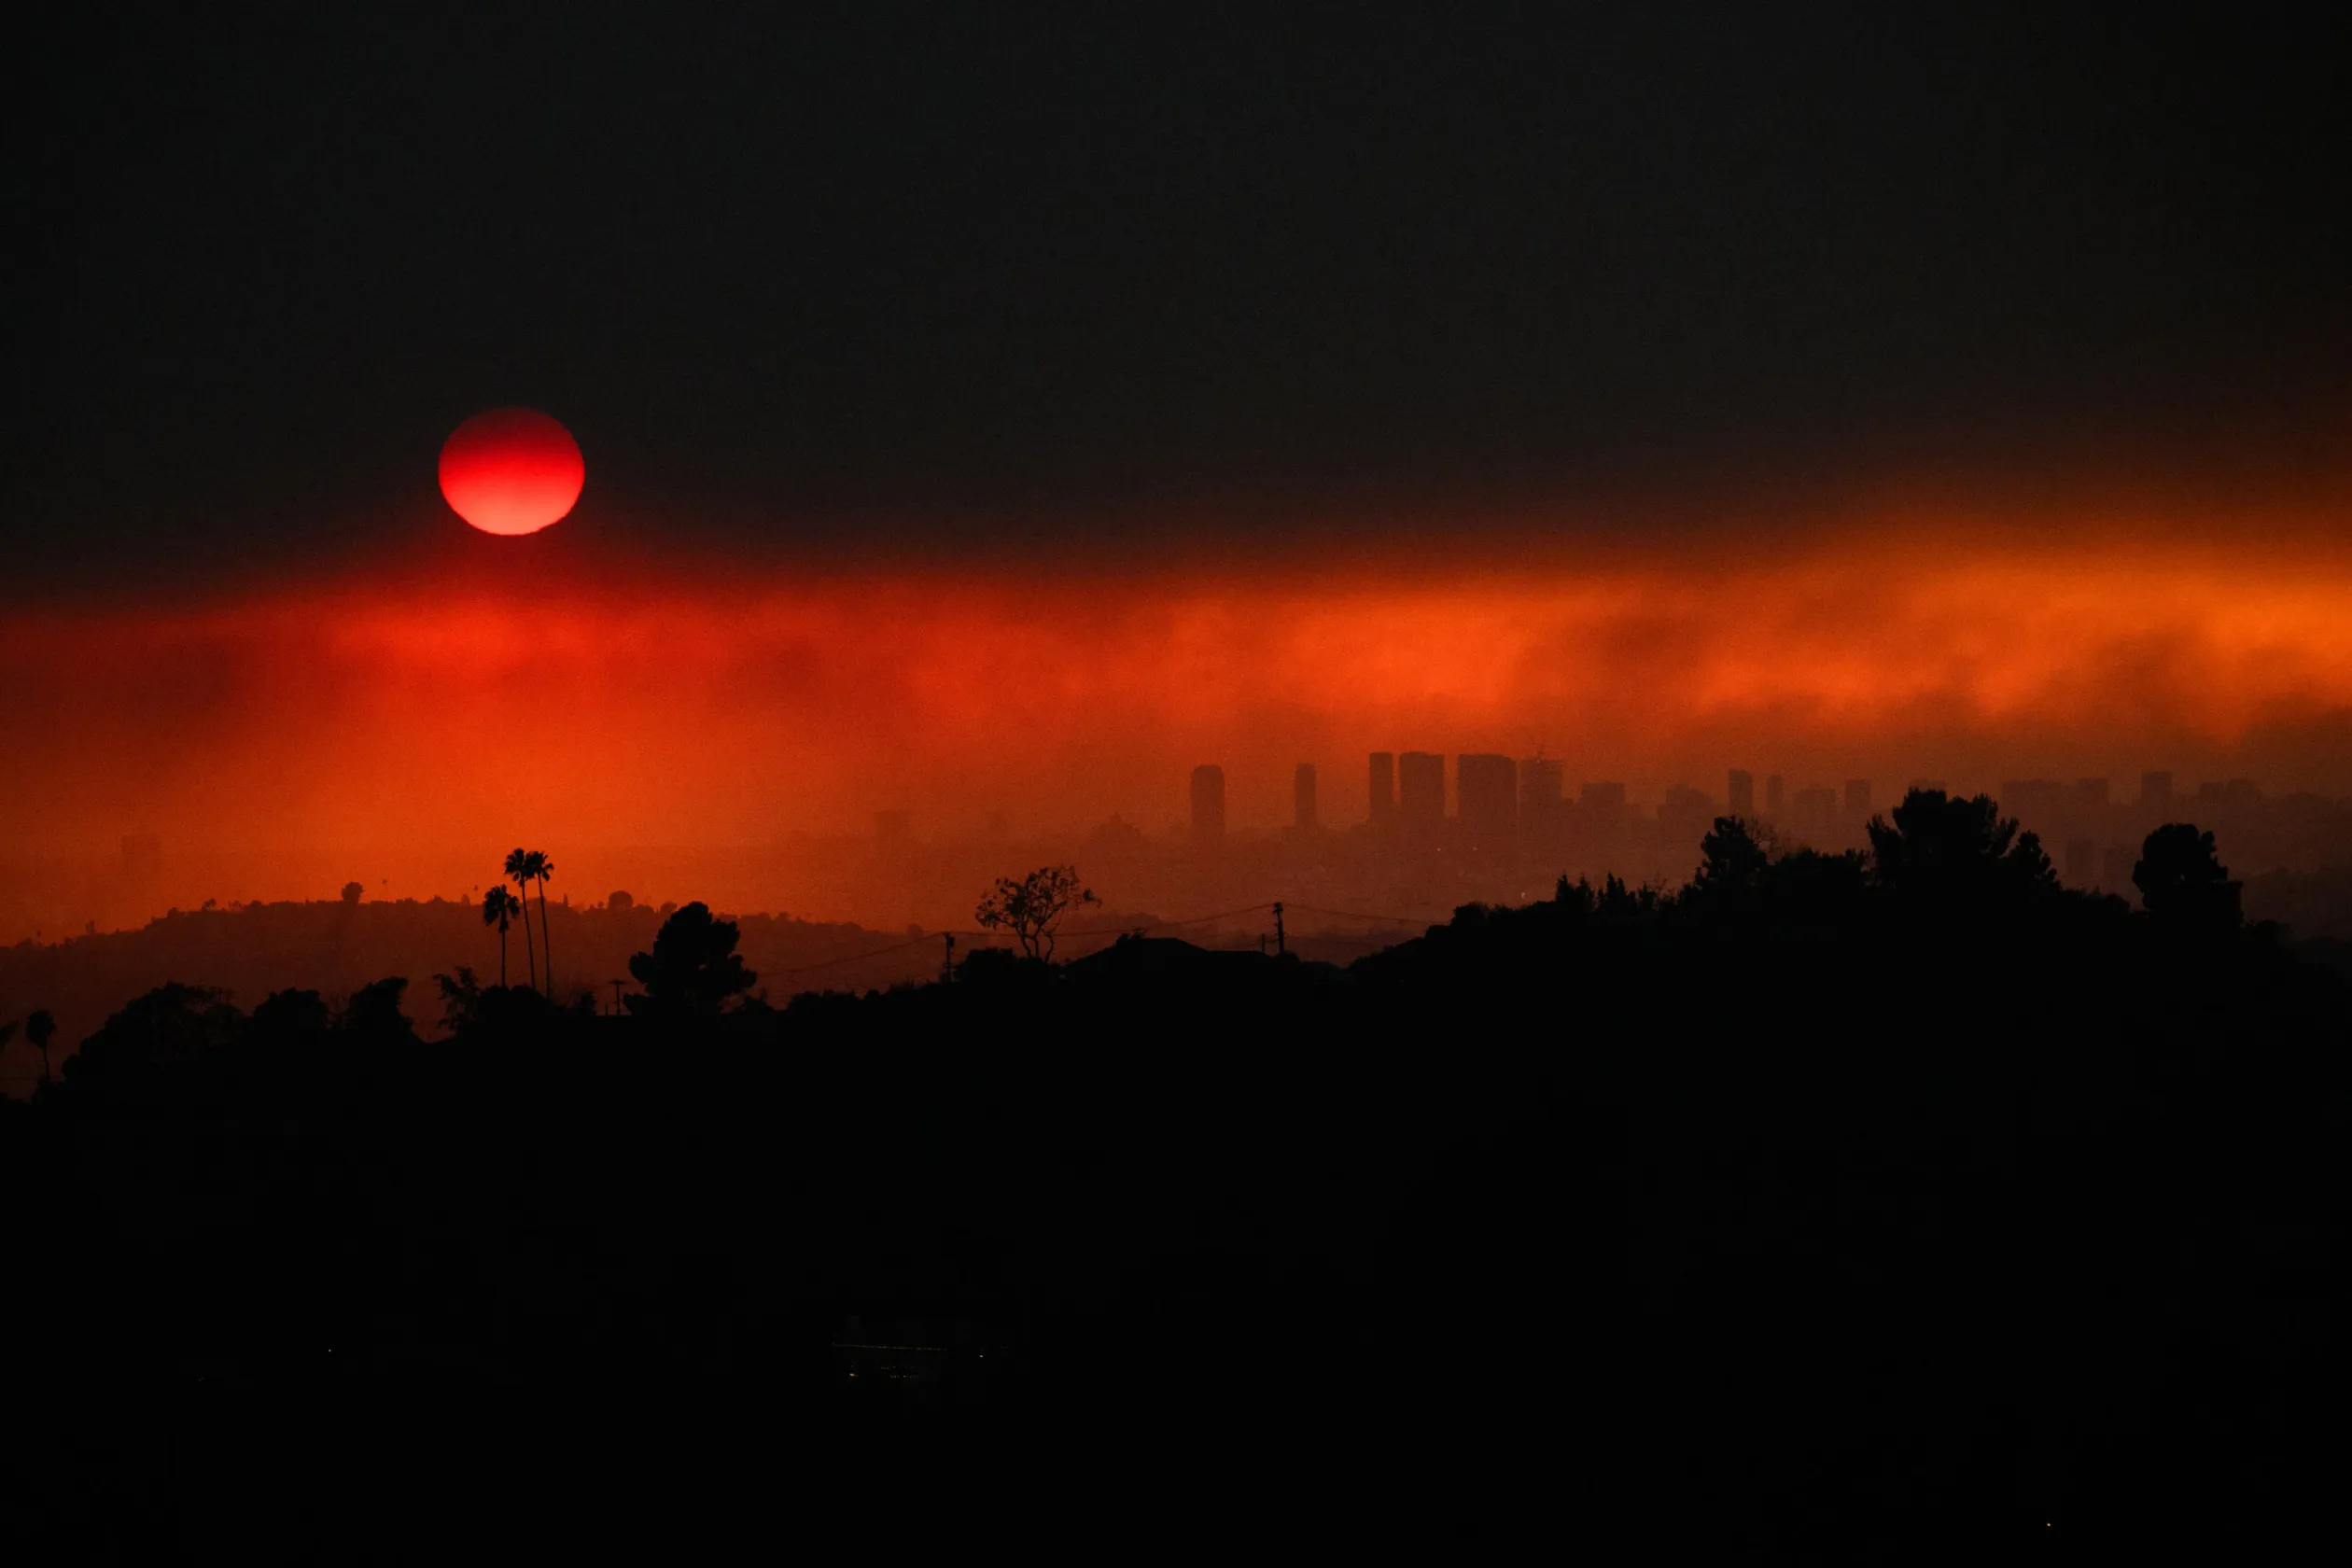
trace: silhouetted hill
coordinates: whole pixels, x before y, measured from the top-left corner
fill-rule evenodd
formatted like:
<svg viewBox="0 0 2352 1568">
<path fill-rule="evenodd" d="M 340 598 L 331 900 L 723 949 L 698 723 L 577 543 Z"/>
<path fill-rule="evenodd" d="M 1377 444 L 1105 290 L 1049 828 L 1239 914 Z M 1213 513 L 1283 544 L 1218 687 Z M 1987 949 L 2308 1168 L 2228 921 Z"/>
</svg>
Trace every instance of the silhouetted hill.
<svg viewBox="0 0 2352 1568">
<path fill-rule="evenodd" d="M 134 930 L 0 948 L 0 1023 L 45 1006 L 56 1016 L 63 1049 L 70 1049 L 127 998 L 174 980 L 223 989 L 249 1007 L 275 990 L 300 987 L 337 998 L 386 974 L 409 976 L 422 1030 L 440 1021 L 430 976 L 469 967 L 488 985 L 498 975 L 498 937 L 469 903 L 436 901 L 281 903 L 171 913 Z M 937 974 L 940 945 L 909 945 L 908 933 L 878 932 L 854 925 L 757 915 L 738 917 L 745 959 L 779 1001 L 802 987 L 884 985 Z M 557 903 L 548 905 L 558 986 L 567 996 L 593 987 L 602 1007 L 612 1005 L 611 980 L 628 981 L 627 958 L 649 945 L 665 916 L 654 907 L 576 908 Z M 37 1075 L 38 1057 L 18 1040 L 0 1052 L 0 1092 L 26 1093 Z M 508 935 L 510 976 L 522 986 L 527 965 L 520 923 Z M 886 947 L 898 949 L 862 961 L 841 962 Z"/>
<path fill-rule="evenodd" d="M 485 994 L 455 1038 L 418 1038 L 379 985 L 335 1015 L 312 997 L 274 997 L 248 1014 L 186 988 L 131 999 L 35 1103 L 0 1105 L 0 1183 L 42 1197 L 20 1219 L 9 1327 L 49 1351 L 11 1391 L 60 1452 L 43 1503 L 140 1517 L 163 1548 L 232 1464 L 349 1480 L 339 1455 L 418 1411 L 457 1428 L 486 1406 L 533 1412 L 497 1463 L 648 1463 L 788 1476 L 874 1468 L 879 1434 L 932 1433 L 931 1468 L 879 1467 L 959 1519 L 968 1498 L 1057 1477 L 1081 1507 L 1102 1470 L 1188 1481 L 1270 1446 L 1285 1505 L 1350 1545 L 1405 1539 L 1417 1513 L 1500 1540 L 1548 1524 L 1595 1542 L 1704 1540 L 1737 1556 L 2114 1555 L 2292 1538 L 2330 1520 L 2349 1395 L 2352 991 L 2236 914 L 2236 888 L 2194 829 L 2148 841 L 2148 911 L 2059 888 L 2037 842 L 1978 803 L 1913 796 L 1864 855 L 1767 855 L 1734 823 L 1718 824 L 1698 879 L 1672 893 L 1573 884 L 1521 908 L 1480 906 L 1350 969 L 1142 938 L 1061 966 L 983 952 L 945 983 L 726 1005 L 735 932 L 682 911 L 636 1015 L 554 1015 L 527 994 Z M 275 1438 L 173 1468 L 125 1435 L 167 1408 L 203 1456 L 220 1384 Z"/>
</svg>

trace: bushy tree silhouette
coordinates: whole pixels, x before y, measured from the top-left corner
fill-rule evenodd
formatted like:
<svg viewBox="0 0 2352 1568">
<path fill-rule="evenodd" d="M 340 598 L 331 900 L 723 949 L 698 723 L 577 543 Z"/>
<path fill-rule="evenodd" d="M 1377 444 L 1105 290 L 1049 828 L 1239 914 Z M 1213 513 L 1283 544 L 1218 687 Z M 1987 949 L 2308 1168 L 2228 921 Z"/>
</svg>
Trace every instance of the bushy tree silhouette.
<svg viewBox="0 0 2352 1568">
<path fill-rule="evenodd" d="M 483 990 L 471 968 L 460 965 L 453 976 L 446 973 L 438 973 L 433 976 L 443 1003 L 443 1015 L 439 1027 L 444 1031 L 457 1032 L 472 1026 L 481 1015 Z"/>
<path fill-rule="evenodd" d="M 1965 800 L 1938 791 L 1913 790 L 1894 808 L 1892 820 L 1875 816 L 1869 824 L 1872 875 L 1878 885 L 1906 905 L 1953 916 L 1981 916 L 1997 908 L 2020 906 L 2059 891 L 2055 870 L 2034 832 L 2021 832 L 2016 819 L 2000 817 L 1995 801 L 1981 794 Z"/>
<path fill-rule="evenodd" d="M 256 1037 L 284 1040 L 322 1032 L 331 1026 L 331 1012 L 318 990 L 288 988 L 273 992 L 256 1007 L 248 1023 L 248 1030 Z"/>
<path fill-rule="evenodd" d="M 151 1066 L 190 1060 L 231 1042 L 245 1020 L 219 990 L 173 982 L 150 990 L 121 1008 L 66 1061 L 63 1075 L 69 1085 L 107 1079 Z"/>
<path fill-rule="evenodd" d="M 1743 818 L 1729 816 L 1715 819 L 1712 830 L 1701 839 L 1701 862 L 1687 893 L 1694 902 L 1726 914 L 1752 911 L 1760 906 L 1765 881 L 1771 863 L 1770 850 Z"/>
<path fill-rule="evenodd" d="M 341 900 L 344 904 L 356 906 L 364 895 L 364 885 L 355 879 L 343 885 L 340 891 Z"/>
<path fill-rule="evenodd" d="M 735 951 L 739 934 L 735 922 L 715 918 L 706 904 L 695 901 L 677 910 L 660 928 L 651 951 L 632 956 L 629 972 L 645 991 L 623 999 L 629 1013 L 660 1016 L 712 1016 L 722 1011 L 730 1000 L 749 990 L 757 978 Z"/>
<path fill-rule="evenodd" d="M 367 984 L 350 997 L 338 1022 L 346 1033 L 380 1041 L 393 1041 L 413 1038 L 413 1026 L 401 1010 L 401 1001 L 408 983 L 404 977 L 389 977 Z"/>
<path fill-rule="evenodd" d="M 1055 934 L 1061 918 L 1072 908 L 1100 901 L 1080 883 L 1073 866 L 1044 866 L 1018 880 L 1001 878 L 990 894 L 978 904 L 974 917 L 982 927 L 1010 931 L 1028 958 L 1051 961 L 1055 949 Z"/>
<path fill-rule="evenodd" d="M 534 940 L 527 916 L 527 903 L 531 872 L 530 853 L 519 847 L 510 851 L 503 863 L 504 876 L 515 884 L 524 900 L 524 923 L 526 941 L 526 963 L 530 984 L 537 989 L 539 986 L 539 974 Z"/>
<path fill-rule="evenodd" d="M 2219 862 L 2214 834 L 2187 822 L 2160 825 L 2144 839 L 2141 855 L 2132 875 L 2148 914 L 2172 926 L 2216 931 L 2234 930 L 2242 924 L 2242 884 L 2229 877 L 2227 868 Z"/>
</svg>

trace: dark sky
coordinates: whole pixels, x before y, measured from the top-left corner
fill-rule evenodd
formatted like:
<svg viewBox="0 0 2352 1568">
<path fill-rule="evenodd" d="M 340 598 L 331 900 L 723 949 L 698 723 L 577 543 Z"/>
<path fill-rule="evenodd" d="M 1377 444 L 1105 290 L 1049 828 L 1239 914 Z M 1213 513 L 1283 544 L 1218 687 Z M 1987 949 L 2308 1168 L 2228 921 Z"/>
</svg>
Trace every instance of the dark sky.
<svg viewBox="0 0 2352 1568">
<path fill-rule="evenodd" d="M 2352 351 L 2352 79 L 2346 26 L 2158 15 L 2065 21 L 2028 10 L 1771 7 L 1328 7 L 1269 21 L 1260 7 L 907 7 L 624 8 L 316 7 L 270 20 L 125 9 L 12 66 L 33 131 L 10 156 L 6 572 L 75 581 L 391 550 L 431 505 L 431 459 L 446 429 L 481 406 L 527 401 L 572 425 L 591 465 L 582 519 L 624 531 L 655 517 L 699 540 L 887 546 L 1004 529 L 1097 537 L 1185 506 L 1254 518 L 1457 496 L 1630 493 L 1713 482 L 1827 485 L 1856 472 L 2252 448 L 2322 468 L 2342 457 Z"/>
</svg>

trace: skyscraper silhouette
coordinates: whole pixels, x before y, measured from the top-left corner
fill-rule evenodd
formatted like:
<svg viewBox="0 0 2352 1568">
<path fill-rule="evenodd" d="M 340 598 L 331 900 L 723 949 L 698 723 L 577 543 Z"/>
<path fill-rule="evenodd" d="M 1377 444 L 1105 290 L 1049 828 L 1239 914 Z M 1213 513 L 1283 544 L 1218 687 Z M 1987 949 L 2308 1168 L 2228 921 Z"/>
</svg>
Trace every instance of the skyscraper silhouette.
<svg viewBox="0 0 2352 1568">
<path fill-rule="evenodd" d="M 1728 774 L 1727 810 L 1729 815 L 1751 819 L 1755 817 L 1755 788 L 1753 775 L 1747 770 L 1733 768 Z"/>
<path fill-rule="evenodd" d="M 1445 818 L 1444 759 L 1440 753 L 1406 752 L 1398 758 L 1400 818 L 1405 833 L 1417 843 L 1434 843 L 1440 835 Z"/>
<path fill-rule="evenodd" d="M 1393 822 L 1396 806 L 1394 788 L 1394 757 L 1389 751 L 1374 751 L 1369 756 L 1369 810 L 1371 822 L 1376 826 L 1385 826 Z"/>
<path fill-rule="evenodd" d="M 1465 837 L 1474 847 L 1503 848 L 1515 838 L 1518 825 L 1518 766 L 1510 757 L 1498 754 L 1461 754 L 1457 759 L 1457 791 L 1460 817 Z"/>
<path fill-rule="evenodd" d="M 1563 792 L 1561 765 L 1558 761 L 1539 756 L 1524 760 L 1519 765 L 1519 819 L 1522 830 L 1533 830 L 1556 819 L 1561 812 Z"/>
<path fill-rule="evenodd" d="M 1216 764 L 1203 764 L 1194 769 L 1191 777 L 1191 805 L 1193 835 L 1197 841 L 1211 842 L 1223 840 L 1225 831 L 1225 784 L 1222 767 Z"/>
</svg>

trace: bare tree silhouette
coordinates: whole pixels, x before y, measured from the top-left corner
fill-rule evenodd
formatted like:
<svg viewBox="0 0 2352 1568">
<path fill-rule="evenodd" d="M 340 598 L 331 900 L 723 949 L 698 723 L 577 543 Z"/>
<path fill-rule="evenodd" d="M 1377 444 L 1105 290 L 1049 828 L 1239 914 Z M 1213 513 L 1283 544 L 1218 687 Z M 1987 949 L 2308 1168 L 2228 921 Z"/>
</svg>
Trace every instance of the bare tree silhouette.
<svg viewBox="0 0 2352 1568">
<path fill-rule="evenodd" d="M 503 869 L 506 878 L 514 883 L 526 902 L 529 890 L 529 852 L 516 847 L 505 859 Z M 529 966 L 531 984 L 535 989 L 539 986 L 537 959 L 525 902 L 523 920 L 526 941 L 526 962 Z"/>
<path fill-rule="evenodd" d="M 499 984 L 502 988 L 508 986 L 508 934 L 511 918 L 523 910 L 518 902 L 503 884 L 497 884 L 485 892 L 482 907 L 482 917 L 485 926 L 495 925 L 500 938 L 500 975 Z"/>
<path fill-rule="evenodd" d="M 1098 897 L 1081 885 L 1073 866 L 1044 866 L 1019 880 L 1001 878 L 974 912 L 977 922 L 986 928 L 1010 930 L 1027 957 L 1051 961 L 1055 946 L 1055 931 L 1061 917 L 1077 905 L 1099 903 Z"/>
<path fill-rule="evenodd" d="M 34 1011 L 25 1021 L 26 1036 L 40 1053 L 42 1059 L 42 1083 L 49 1083 L 50 1076 L 49 1045 L 56 1031 L 55 1019 L 46 1008 Z"/>
</svg>

